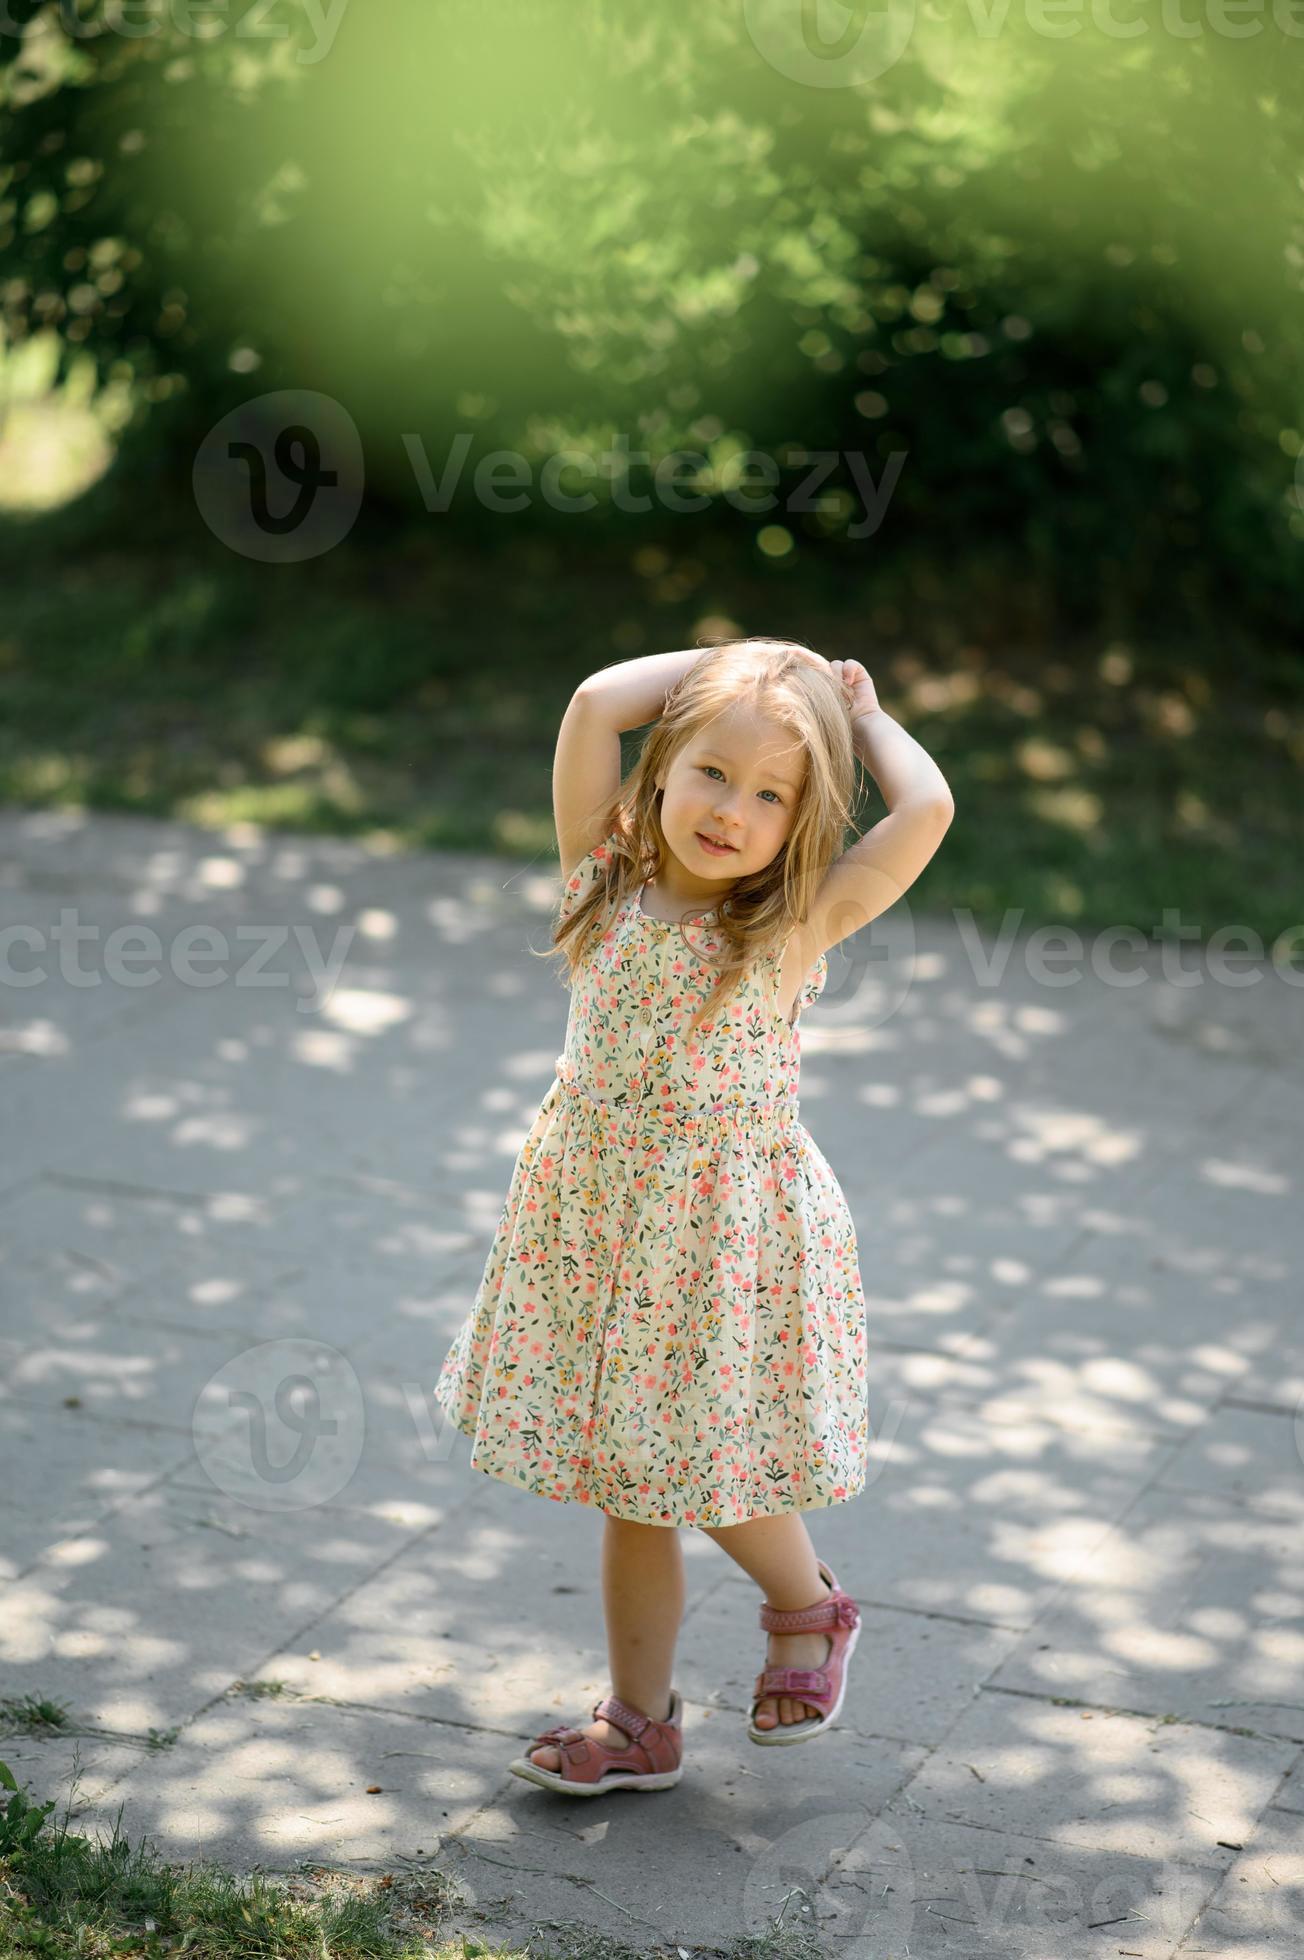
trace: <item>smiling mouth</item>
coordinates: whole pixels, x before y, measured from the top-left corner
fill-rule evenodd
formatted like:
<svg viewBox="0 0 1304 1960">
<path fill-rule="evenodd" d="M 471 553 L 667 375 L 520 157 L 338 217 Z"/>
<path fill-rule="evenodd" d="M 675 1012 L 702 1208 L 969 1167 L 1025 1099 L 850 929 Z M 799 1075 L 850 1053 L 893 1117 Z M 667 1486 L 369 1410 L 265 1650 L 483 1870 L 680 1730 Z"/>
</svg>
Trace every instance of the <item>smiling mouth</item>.
<svg viewBox="0 0 1304 1960">
<path fill-rule="evenodd" d="M 720 849 L 735 850 L 737 847 L 728 844 L 722 840 L 716 839 L 706 832 L 697 834 L 706 842 Z"/>
</svg>

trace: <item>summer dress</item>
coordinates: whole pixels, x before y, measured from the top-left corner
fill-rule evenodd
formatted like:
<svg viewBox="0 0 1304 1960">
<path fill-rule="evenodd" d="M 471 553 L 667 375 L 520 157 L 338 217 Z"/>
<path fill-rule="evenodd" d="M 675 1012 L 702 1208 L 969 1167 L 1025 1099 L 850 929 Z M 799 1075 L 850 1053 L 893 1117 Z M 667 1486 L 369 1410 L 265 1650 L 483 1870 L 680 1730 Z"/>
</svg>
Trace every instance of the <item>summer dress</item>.
<svg viewBox="0 0 1304 1960">
<path fill-rule="evenodd" d="M 688 1020 L 715 980 L 695 948 L 721 944 L 707 920 L 680 925 L 646 917 L 638 893 L 621 907 L 573 978 L 564 1050 L 519 1154 L 473 1306 L 443 1361 L 434 1394 L 455 1427 L 473 1438 L 470 1467 L 557 1500 L 591 1504 L 616 1517 L 656 1524 L 720 1527 L 761 1515 L 828 1506 L 854 1497 L 865 1484 L 868 1442 L 865 1308 L 854 1225 L 835 1174 L 799 1119 L 800 1008 L 817 1000 L 828 974 L 823 953 L 804 982 L 789 1026 L 779 1009 L 780 956 L 758 957 L 734 999 L 688 1039 Z M 611 838 L 581 861 L 564 888 L 563 918 L 601 877 Z"/>
</svg>

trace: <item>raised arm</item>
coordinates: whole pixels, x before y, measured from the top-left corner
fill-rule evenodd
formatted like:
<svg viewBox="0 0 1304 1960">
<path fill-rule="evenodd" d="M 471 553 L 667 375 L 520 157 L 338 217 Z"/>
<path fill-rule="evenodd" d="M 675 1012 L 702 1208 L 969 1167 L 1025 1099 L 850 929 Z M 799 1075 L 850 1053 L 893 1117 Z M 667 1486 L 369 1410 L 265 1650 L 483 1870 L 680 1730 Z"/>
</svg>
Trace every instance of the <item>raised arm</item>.
<svg viewBox="0 0 1304 1960">
<path fill-rule="evenodd" d="M 667 691 L 703 656 L 703 648 L 647 656 L 616 664 L 590 675 L 574 692 L 559 729 L 553 768 L 553 807 L 560 862 L 564 879 L 606 836 L 608 811 L 616 798 L 622 778 L 621 732 L 648 724 L 663 713 Z"/>
<path fill-rule="evenodd" d="M 872 680 L 859 662 L 833 662 L 834 670 L 847 692 L 855 751 L 882 791 L 889 813 L 836 860 L 823 880 L 804 926 L 798 930 L 805 965 L 885 911 L 915 882 L 938 848 L 955 814 L 954 800 L 942 770 L 908 731 L 879 705 Z"/>
<path fill-rule="evenodd" d="M 618 732 L 639 728 L 661 717 L 667 693 L 708 651 L 701 647 L 646 656 L 616 663 L 589 676 L 576 691 L 597 707 L 612 729 Z"/>
</svg>

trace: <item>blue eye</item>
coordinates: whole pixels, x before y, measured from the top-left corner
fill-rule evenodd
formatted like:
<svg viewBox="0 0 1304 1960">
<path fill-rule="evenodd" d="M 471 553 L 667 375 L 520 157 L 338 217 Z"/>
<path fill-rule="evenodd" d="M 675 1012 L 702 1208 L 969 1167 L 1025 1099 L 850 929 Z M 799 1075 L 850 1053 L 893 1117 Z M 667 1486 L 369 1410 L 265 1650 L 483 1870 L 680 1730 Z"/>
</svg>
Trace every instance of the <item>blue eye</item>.
<svg viewBox="0 0 1304 1960">
<path fill-rule="evenodd" d="M 722 772 L 714 765 L 701 765 L 703 772 L 721 774 Z M 762 793 L 768 796 L 773 796 L 775 800 L 781 802 L 782 800 L 777 794 L 771 790 L 767 790 Z"/>
</svg>

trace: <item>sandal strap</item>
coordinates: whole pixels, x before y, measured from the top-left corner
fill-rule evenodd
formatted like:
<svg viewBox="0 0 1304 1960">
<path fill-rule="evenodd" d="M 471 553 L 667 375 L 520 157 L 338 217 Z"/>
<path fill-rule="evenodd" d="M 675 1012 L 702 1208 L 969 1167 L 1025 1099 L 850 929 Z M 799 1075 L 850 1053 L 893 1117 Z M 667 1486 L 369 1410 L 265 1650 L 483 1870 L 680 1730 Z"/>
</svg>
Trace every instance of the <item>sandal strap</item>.
<svg viewBox="0 0 1304 1960">
<path fill-rule="evenodd" d="M 793 1667 L 770 1667 L 762 1670 L 756 1679 L 753 1700 L 784 1695 L 818 1703 L 831 1699 L 829 1675 L 820 1669 L 801 1669 Z"/>
<path fill-rule="evenodd" d="M 651 1724 L 651 1718 L 622 1701 L 613 1694 L 609 1694 L 594 1705 L 594 1716 L 604 1718 L 626 1732 L 633 1742 L 638 1742 Z"/>
<path fill-rule="evenodd" d="M 525 1754 L 530 1754 L 541 1745 L 555 1745 L 563 1759 L 576 1763 L 588 1760 L 590 1740 L 579 1727 L 561 1723 L 538 1734 L 527 1747 Z"/>
<path fill-rule="evenodd" d="M 606 1719 L 629 1734 L 631 1739 L 627 1750 L 609 1752 L 613 1759 L 628 1760 L 632 1751 L 642 1755 L 650 1771 L 659 1772 L 678 1767 L 682 1752 L 682 1736 L 680 1724 L 681 1708 L 677 1694 L 672 1692 L 670 1717 L 663 1722 L 656 1721 L 610 1693 L 594 1705 L 594 1716 Z"/>
<path fill-rule="evenodd" d="M 760 1608 L 760 1623 L 764 1630 L 781 1633 L 830 1631 L 836 1628 L 853 1628 L 860 1622 L 860 1611 L 855 1601 L 839 1589 L 818 1603 L 802 1609 L 776 1609 L 765 1601 Z"/>
</svg>

